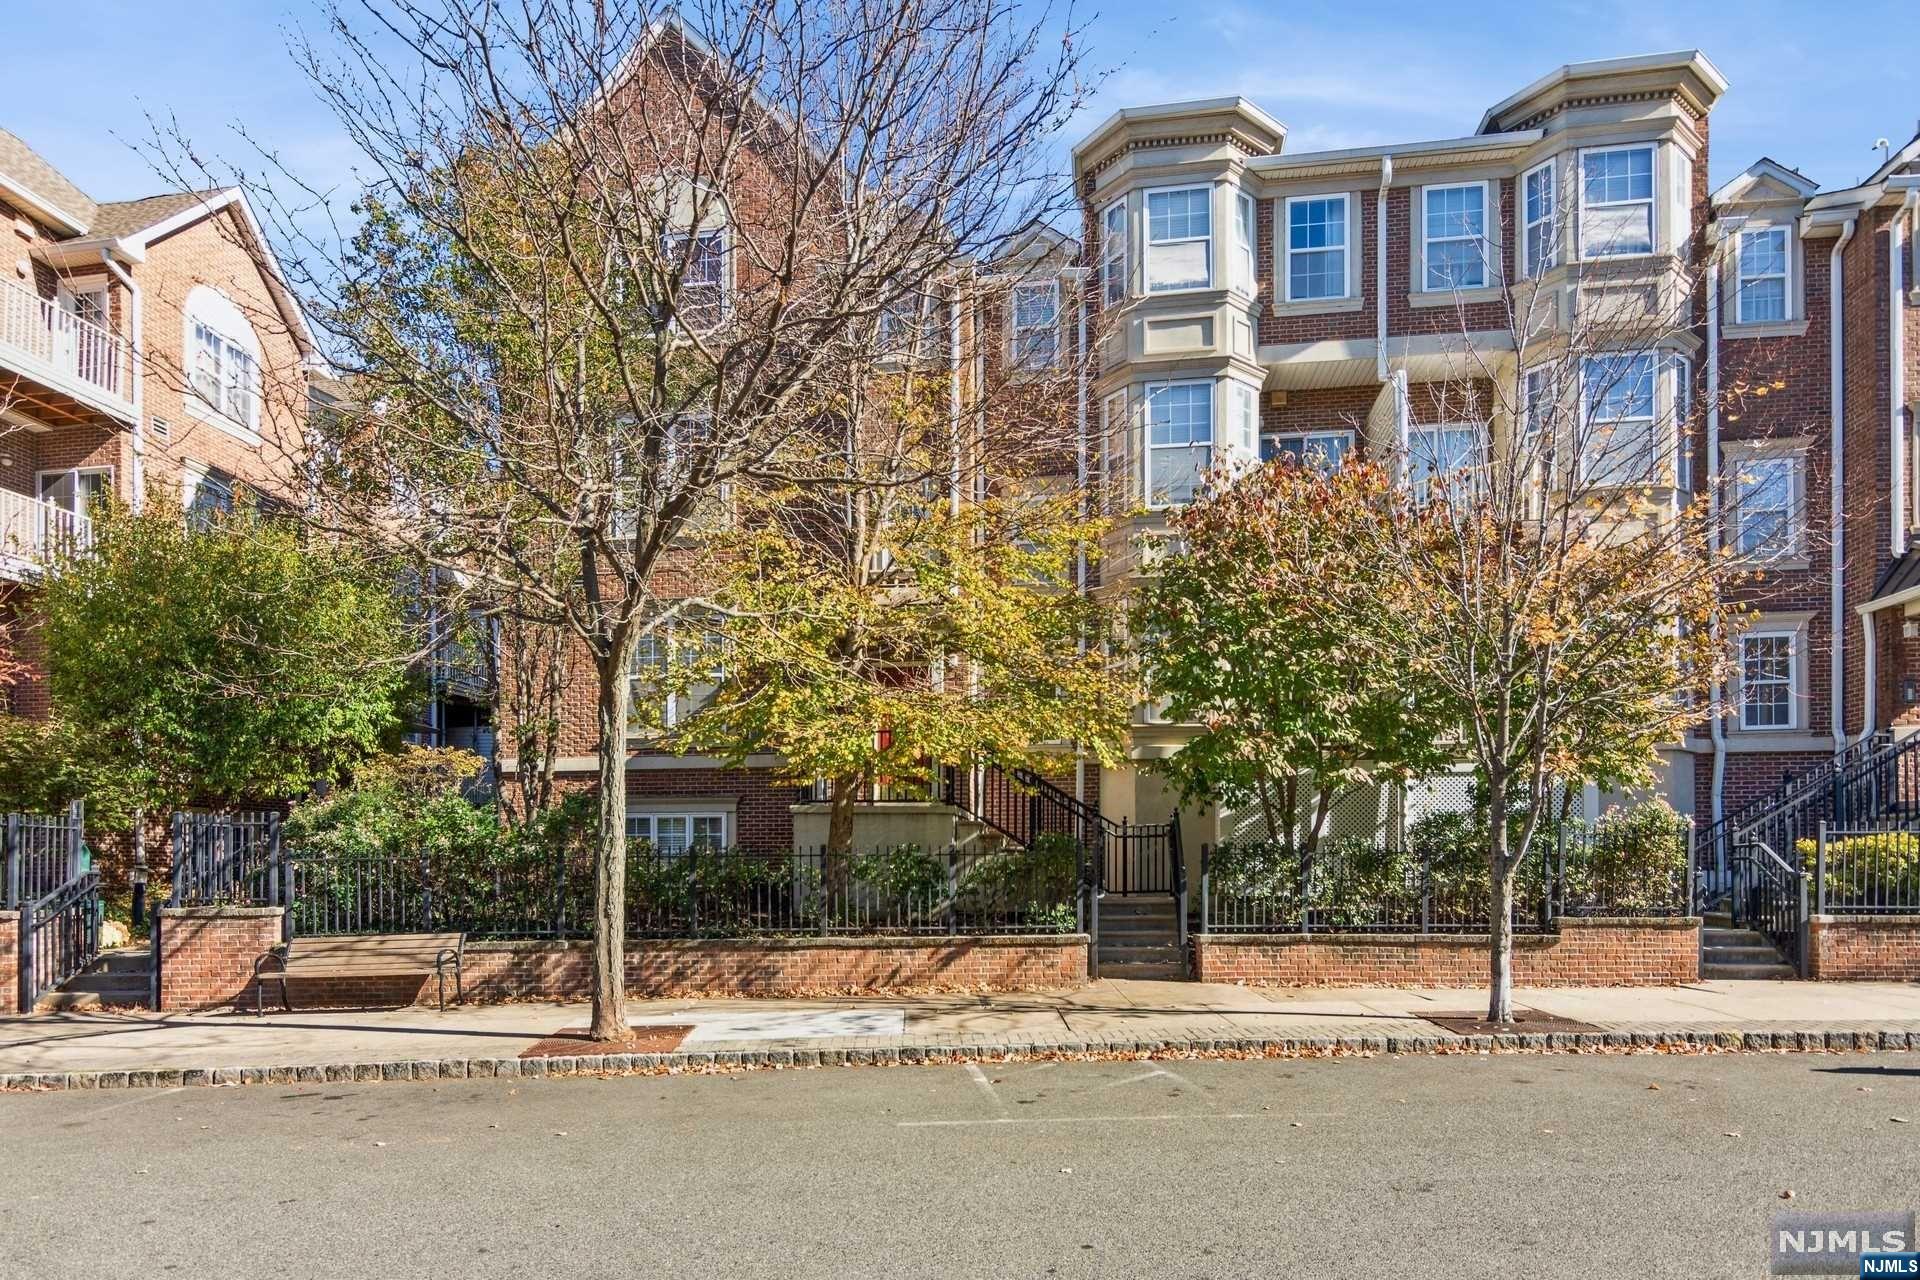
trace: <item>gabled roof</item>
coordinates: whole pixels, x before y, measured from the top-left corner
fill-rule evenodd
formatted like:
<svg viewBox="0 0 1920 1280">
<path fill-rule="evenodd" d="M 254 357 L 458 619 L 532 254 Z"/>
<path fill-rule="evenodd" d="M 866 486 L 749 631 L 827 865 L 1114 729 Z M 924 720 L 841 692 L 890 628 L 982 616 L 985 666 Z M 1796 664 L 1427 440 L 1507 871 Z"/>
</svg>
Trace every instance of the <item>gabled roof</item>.
<svg viewBox="0 0 1920 1280">
<path fill-rule="evenodd" d="M 995 268 L 1006 269 L 1021 261 L 1030 262 L 1057 254 L 1063 255 L 1070 261 L 1077 259 L 1081 246 L 1077 239 L 1043 222 L 1036 220 L 1009 234 L 992 257 L 992 264 Z"/>
<path fill-rule="evenodd" d="M 19 138 L 5 129 L 0 129 L 0 191 L 21 199 L 35 211 L 58 225 L 69 234 L 80 234 L 87 230 L 96 210 L 95 203 L 81 189 Z"/>
<path fill-rule="evenodd" d="M 135 237 L 190 210 L 205 208 L 208 212 L 219 206 L 227 189 L 209 189 L 202 191 L 187 191 L 161 194 L 133 200 L 101 203 L 89 230 L 90 235 L 106 238 L 124 238 Z"/>
<path fill-rule="evenodd" d="M 1782 190 L 1785 198 L 1804 200 L 1811 198 L 1819 189 L 1819 184 L 1801 173 L 1767 157 L 1762 157 L 1711 194 L 1711 202 L 1716 205 L 1733 203 L 1746 198 L 1757 189 L 1769 186 Z"/>
</svg>

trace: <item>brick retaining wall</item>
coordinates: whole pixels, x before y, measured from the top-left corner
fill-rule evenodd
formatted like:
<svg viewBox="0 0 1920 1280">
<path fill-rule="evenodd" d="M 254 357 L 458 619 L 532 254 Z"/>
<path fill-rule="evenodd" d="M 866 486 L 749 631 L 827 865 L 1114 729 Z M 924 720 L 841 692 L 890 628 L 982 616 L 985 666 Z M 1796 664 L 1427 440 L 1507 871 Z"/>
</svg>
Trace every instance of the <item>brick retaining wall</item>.
<svg viewBox="0 0 1920 1280">
<path fill-rule="evenodd" d="M 19 970 L 20 948 L 19 924 L 20 914 L 18 910 L 0 910 L 0 1014 L 19 1012 Z"/>
<path fill-rule="evenodd" d="M 203 1010 L 250 1001 L 255 959 L 281 942 L 283 908 L 217 906 L 160 909 L 154 923 L 160 934 L 160 1009 L 164 1011 Z"/>
<path fill-rule="evenodd" d="M 1194 937 L 1196 977 L 1201 981 L 1275 986 L 1484 987 L 1488 970 L 1488 936 L 1469 934 L 1360 934 L 1314 933 L 1274 935 L 1211 935 Z M 1699 920 L 1695 918 L 1564 919 L 1557 933 L 1515 936 L 1513 947 L 1515 986 L 1621 986 L 1681 984 L 1699 979 Z"/>
<path fill-rule="evenodd" d="M 1891 981 L 1920 980 L 1920 916 L 1853 915 L 1813 915 L 1809 921 L 1809 971 L 1812 978 L 1830 980 L 1868 980 Z"/>
</svg>

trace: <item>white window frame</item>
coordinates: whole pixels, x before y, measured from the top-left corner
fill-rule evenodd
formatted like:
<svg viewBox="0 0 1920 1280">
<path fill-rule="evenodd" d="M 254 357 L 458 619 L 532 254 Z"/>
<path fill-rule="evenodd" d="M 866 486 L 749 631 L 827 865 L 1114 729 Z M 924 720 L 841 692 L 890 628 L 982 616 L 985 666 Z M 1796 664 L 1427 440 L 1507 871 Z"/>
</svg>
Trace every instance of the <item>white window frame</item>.
<svg viewBox="0 0 1920 1280">
<path fill-rule="evenodd" d="M 1579 232 L 1578 255 L 1583 262 L 1647 257 L 1659 252 L 1660 232 L 1658 212 L 1661 187 L 1659 176 L 1659 145 L 1649 141 L 1581 149 L 1578 156 Z M 1613 201 L 1589 202 L 1587 195 L 1586 163 L 1591 156 L 1646 150 L 1649 155 L 1649 193 L 1647 197 Z M 1587 245 L 1588 212 L 1595 209 L 1616 209 L 1644 204 L 1646 210 L 1648 247 L 1644 250 L 1590 252 Z"/>
<path fill-rule="evenodd" d="M 1802 649 L 1797 628 L 1759 627 L 1742 634 L 1738 640 L 1739 724 L 1742 731 L 1761 732 L 1792 732 L 1799 728 Z M 1787 646 L 1788 668 L 1785 681 L 1787 722 L 1783 724 L 1754 723 L 1750 714 L 1755 707 L 1750 695 L 1752 685 L 1749 681 L 1747 653 L 1749 641 L 1762 640 L 1784 640 Z M 1783 682 L 1769 679 L 1764 685 L 1775 688 Z"/>
<path fill-rule="evenodd" d="M 81 483 L 82 477 L 103 476 L 102 494 L 109 497 L 113 494 L 114 467 L 107 465 L 44 469 L 35 473 L 35 496 L 37 500 L 69 514 L 85 519 L 91 519 L 96 513 L 88 510 L 89 499 Z M 49 481 L 56 483 L 62 478 L 70 478 L 73 483 L 73 506 L 64 506 L 51 502 L 47 496 Z"/>
<path fill-rule="evenodd" d="M 1235 262 L 1239 279 L 1234 282 L 1247 296 L 1252 297 L 1257 291 L 1257 208 L 1254 198 L 1245 192 L 1234 191 L 1234 212 Z"/>
<path fill-rule="evenodd" d="M 1421 292 L 1446 294 L 1470 292 L 1489 287 L 1491 278 L 1490 261 L 1493 241 L 1491 231 L 1493 213 L 1490 183 L 1481 181 L 1435 184 L 1421 188 L 1420 215 L 1421 268 L 1420 277 Z M 1457 190 L 1477 190 L 1480 194 L 1481 227 L 1478 234 L 1464 231 L 1434 237 L 1429 230 L 1428 204 L 1434 195 Z M 1430 283 L 1434 264 L 1432 249 L 1433 244 L 1467 242 L 1476 244 L 1480 269 L 1478 282 L 1469 284 L 1456 281 L 1436 286 Z"/>
<path fill-rule="evenodd" d="M 1200 470 L 1200 477 L 1211 471 L 1218 459 L 1219 444 L 1216 420 L 1218 409 L 1215 379 L 1185 379 L 1149 383 L 1144 388 L 1142 422 L 1142 499 L 1150 510 L 1165 510 L 1186 505 L 1192 497 L 1155 502 L 1153 458 L 1156 452 L 1187 452 L 1204 447 L 1207 460 Z M 1175 444 L 1154 445 L 1152 415 L 1155 396 L 1176 388 L 1203 387 L 1207 390 L 1206 440 Z M 1194 497 L 1200 492 L 1197 485 Z"/>
<path fill-rule="evenodd" d="M 1791 323 L 1795 318 L 1793 290 L 1794 236 L 1790 225 L 1769 224 L 1741 229 L 1737 236 L 1737 260 L 1735 276 L 1736 300 L 1736 323 L 1743 325 L 1773 325 Z M 1748 241 L 1750 237 L 1778 234 L 1781 239 L 1780 268 L 1777 272 L 1755 273 L 1749 271 Z M 1752 282 L 1778 280 L 1780 284 L 1781 315 L 1768 317 L 1755 317 L 1748 314 Z"/>
<path fill-rule="evenodd" d="M 1729 481 L 1732 487 L 1732 549 L 1737 556 L 1762 561 L 1790 560 L 1802 554 L 1804 531 L 1805 451 L 1796 450 L 1760 450 L 1728 460 Z M 1758 507 L 1749 505 L 1750 494 L 1761 486 L 1750 482 L 1750 477 L 1758 474 L 1755 467 L 1786 467 L 1785 501 L 1779 506 Z M 1770 545 L 1748 544 L 1749 516 L 1762 513 L 1781 516 L 1781 534 L 1777 543 Z"/>
<path fill-rule="evenodd" d="M 250 433 L 258 430 L 260 411 L 259 359 L 242 341 L 202 319 L 189 315 L 186 322 L 189 335 L 190 394 L 199 408 Z"/>
<path fill-rule="evenodd" d="M 723 809 L 687 808 L 649 804 L 639 804 L 628 807 L 625 820 L 628 841 L 645 840 L 658 853 L 668 857 L 683 857 L 696 848 L 705 850 L 729 848 L 732 831 L 732 815 Z M 677 849 L 662 849 L 658 843 L 659 824 L 662 819 L 681 819 L 687 823 L 687 844 Z M 694 824 L 701 821 L 718 822 L 721 834 L 718 843 L 696 842 L 694 836 Z"/>
<path fill-rule="evenodd" d="M 1352 298 L 1354 292 L 1351 223 L 1351 198 L 1348 192 L 1338 192 L 1316 195 L 1287 197 L 1283 207 L 1284 237 L 1283 265 L 1285 277 L 1284 296 L 1287 303 L 1334 303 Z M 1340 246 L 1296 247 L 1292 240 L 1292 210 L 1295 204 L 1338 201 L 1341 207 L 1339 222 L 1342 237 Z M 1291 266 L 1296 254 L 1337 252 L 1341 255 L 1341 292 L 1336 295 L 1296 296 L 1293 291 Z"/>
<path fill-rule="evenodd" d="M 1008 298 L 1009 362 L 1016 369 L 1035 372 L 1058 367 L 1063 343 L 1060 281 L 1056 278 L 1019 280 L 1012 285 Z M 1049 295 L 1051 308 L 1051 319 L 1043 323 L 1021 325 L 1020 320 L 1021 295 L 1043 290 Z M 1048 340 L 1044 359 L 1037 359 L 1035 351 L 1023 350 L 1023 340 L 1045 334 Z"/>
<path fill-rule="evenodd" d="M 635 724 L 635 709 L 642 705 L 642 700 L 661 709 L 660 730 L 670 730 L 679 726 L 709 703 L 726 677 L 726 656 L 719 646 L 702 644 L 698 649 L 681 649 L 679 640 L 682 624 L 673 622 L 642 636 L 634 651 L 633 662 L 628 674 L 629 690 L 628 735 L 653 732 L 655 726 Z M 667 684 L 677 686 L 679 681 L 671 678 L 675 661 L 697 668 L 704 656 L 711 656 L 712 666 L 705 672 L 713 679 L 693 682 L 695 688 L 658 688 L 647 683 L 645 672 L 661 671 L 668 674 Z M 710 688 L 705 698 L 699 698 L 693 689 L 700 687 Z M 652 655 L 642 667 L 642 652 Z"/>
<path fill-rule="evenodd" d="M 1109 204 L 1102 212 L 1101 241 L 1102 303 L 1104 309 L 1124 305 L 1128 295 L 1129 281 L 1128 207 L 1124 197 Z M 1114 222 L 1116 213 L 1119 219 L 1117 229 Z"/>
<path fill-rule="evenodd" d="M 1150 294 L 1173 294 L 1206 290 L 1214 287 L 1213 258 L 1213 185 L 1183 184 L 1176 186 L 1148 188 L 1143 195 L 1144 288 Z M 1158 195 L 1197 193 L 1204 195 L 1208 230 L 1205 236 L 1186 236 L 1155 240 L 1153 232 L 1152 201 Z M 1206 267 L 1205 280 L 1161 287 L 1154 284 L 1153 269 L 1155 248 L 1202 242 L 1205 246 L 1203 257 Z"/>
<path fill-rule="evenodd" d="M 1604 352 L 1584 358 L 1581 365 L 1580 414 L 1577 424 L 1578 437 L 1574 454 L 1582 482 L 1611 487 L 1632 487 L 1653 484 L 1658 480 L 1657 463 L 1661 452 L 1659 434 L 1660 375 L 1662 368 L 1660 357 L 1654 352 Z M 1591 451 L 1600 431 L 1590 370 L 1596 363 L 1616 359 L 1636 364 L 1645 360 L 1649 365 L 1647 412 L 1608 418 L 1608 440 L 1619 434 L 1623 424 L 1644 425 L 1647 453 L 1641 460 L 1640 470 L 1629 479 L 1594 479 L 1592 473 L 1597 456 Z"/>
<path fill-rule="evenodd" d="M 1695 484 L 1694 441 L 1689 434 L 1692 409 L 1692 361 L 1687 357 L 1674 352 L 1668 356 L 1665 363 L 1671 378 L 1669 391 L 1675 466 L 1675 486 L 1683 492 L 1692 493 Z"/>
<path fill-rule="evenodd" d="M 1238 464 L 1248 467 L 1257 466 L 1259 462 L 1260 418 L 1258 389 L 1245 382 L 1228 378 L 1228 415 L 1225 446 L 1229 457 Z"/>
<path fill-rule="evenodd" d="M 720 240 L 718 279 L 719 300 L 712 328 L 722 324 L 732 315 L 735 285 L 733 266 L 731 229 L 729 224 L 698 227 L 694 230 L 670 232 L 663 239 L 663 252 L 668 264 L 677 264 L 686 241 L 713 236 Z M 679 283 L 679 297 L 684 304 L 689 287 L 700 288 L 706 287 L 707 282 L 693 279 L 690 275 L 682 277 Z M 692 329 L 684 306 L 677 306 L 674 323 L 684 328 Z M 690 263 L 699 259 L 697 253 Z"/>
<path fill-rule="evenodd" d="M 1522 272 L 1523 278 L 1536 279 L 1559 264 L 1558 201 L 1558 157 L 1553 157 L 1525 171 L 1521 177 L 1518 195 L 1522 225 L 1521 236 Z M 1537 176 L 1545 178 L 1544 210 L 1536 217 L 1531 211 L 1531 186 Z M 1542 252 L 1536 255 L 1534 245 L 1536 229 L 1541 232 Z"/>
<path fill-rule="evenodd" d="M 1477 492 L 1482 482 L 1488 449 L 1487 425 L 1483 422 L 1469 421 L 1439 423 L 1411 424 L 1408 429 L 1408 456 L 1406 460 L 1406 479 L 1409 493 L 1415 506 L 1423 506 L 1429 501 L 1432 477 L 1425 483 L 1414 483 L 1413 460 L 1419 454 L 1415 442 L 1426 436 L 1472 434 L 1472 457 L 1463 465 L 1451 467 L 1444 472 L 1436 472 L 1436 477 L 1455 477 L 1451 480 L 1443 480 L 1443 489 L 1464 481 L 1469 495 Z"/>
<path fill-rule="evenodd" d="M 1355 432 L 1346 428 L 1269 431 L 1261 433 L 1262 461 L 1274 461 L 1283 456 L 1278 444 L 1283 441 L 1296 442 L 1300 445 L 1298 459 L 1301 465 L 1312 465 L 1309 461 L 1316 442 L 1339 439 L 1339 458 L 1324 470 L 1337 470 L 1352 453 L 1355 443 Z M 1275 445 L 1271 458 L 1267 456 L 1266 447 L 1270 441 Z M 1327 458 L 1326 450 L 1322 447 L 1316 456 Z"/>
</svg>

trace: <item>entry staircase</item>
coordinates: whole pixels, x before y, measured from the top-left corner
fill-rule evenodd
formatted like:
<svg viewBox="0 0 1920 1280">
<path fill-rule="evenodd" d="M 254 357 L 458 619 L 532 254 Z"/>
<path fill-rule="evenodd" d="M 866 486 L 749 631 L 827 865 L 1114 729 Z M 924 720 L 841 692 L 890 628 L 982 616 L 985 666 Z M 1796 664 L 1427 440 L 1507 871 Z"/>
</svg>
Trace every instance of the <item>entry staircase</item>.
<svg viewBox="0 0 1920 1280">
<path fill-rule="evenodd" d="M 1783 780 L 1779 787 L 1696 829 L 1693 851 L 1694 909 L 1704 916 L 1702 971 L 1704 977 L 1753 978 L 1806 976 L 1807 891 L 1811 876 L 1798 846 L 1817 839 L 1822 825 L 1834 829 L 1920 825 L 1920 734 L 1897 740 L 1883 732 L 1857 741 L 1821 764 Z"/>
<path fill-rule="evenodd" d="M 1177 817 L 1165 824 L 1141 824 L 1113 819 L 1030 770 L 989 766 L 946 774 L 944 798 L 972 820 L 999 834 L 1006 842 L 1025 847 L 1046 836 L 1065 837 L 1078 850 L 1088 929 L 1094 940 L 1094 975 L 1142 979 L 1186 979 L 1190 973 L 1187 951 L 1187 882 Z"/>
</svg>

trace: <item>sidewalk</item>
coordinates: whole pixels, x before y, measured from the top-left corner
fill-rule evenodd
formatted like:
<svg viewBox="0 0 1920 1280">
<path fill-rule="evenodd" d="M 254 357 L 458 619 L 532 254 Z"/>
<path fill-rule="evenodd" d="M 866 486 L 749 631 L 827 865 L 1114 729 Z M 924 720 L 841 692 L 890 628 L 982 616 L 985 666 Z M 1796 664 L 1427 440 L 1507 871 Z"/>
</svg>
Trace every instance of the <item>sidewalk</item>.
<svg viewBox="0 0 1920 1280">
<path fill-rule="evenodd" d="M 1104 980 L 1075 990 L 1001 995 L 811 1000 L 656 1000 L 629 1004 L 634 1024 L 689 1029 L 674 1052 L 521 1059 L 521 1053 L 564 1028 L 585 1027 L 586 1006 L 550 1003 L 281 1014 L 48 1014 L 0 1019 L 0 1088 L 58 1088 L 437 1078 L 693 1068 L 938 1061 L 1059 1054 L 1148 1053 L 1454 1052 L 1487 1049 L 1619 1050 L 1674 1045 L 1778 1049 L 1920 1048 L 1920 984 L 1708 981 L 1681 987 L 1518 990 L 1517 1007 L 1586 1024 L 1592 1030 L 1492 1037 L 1459 1035 L 1425 1018 L 1482 1012 L 1485 994 L 1473 990 L 1273 989 L 1187 983 Z"/>
</svg>

